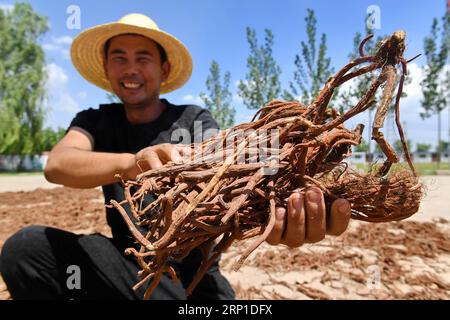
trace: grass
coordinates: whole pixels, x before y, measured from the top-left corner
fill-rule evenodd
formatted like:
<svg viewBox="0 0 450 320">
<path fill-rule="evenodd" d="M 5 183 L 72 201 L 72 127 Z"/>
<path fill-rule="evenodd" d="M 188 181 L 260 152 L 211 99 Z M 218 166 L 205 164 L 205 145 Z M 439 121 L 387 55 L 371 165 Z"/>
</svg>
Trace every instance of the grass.
<svg viewBox="0 0 450 320">
<path fill-rule="evenodd" d="M 438 169 L 437 163 L 414 163 L 414 166 L 416 170 L 419 175 L 435 175 L 437 174 L 437 170 L 449 170 L 449 164 L 448 162 L 444 163 L 441 162 L 440 166 Z M 394 172 L 402 168 L 409 168 L 408 164 L 406 163 L 401 163 L 399 164 L 394 164 L 391 168 L 390 172 Z M 369 168 L 369 164 L 356 164 L 356 168 L 359 170 L 363 170 L 364 172 L 368 172 Z M 375 167 L 379 166 L 379 164 L 378 163 Z"/>
</svg>

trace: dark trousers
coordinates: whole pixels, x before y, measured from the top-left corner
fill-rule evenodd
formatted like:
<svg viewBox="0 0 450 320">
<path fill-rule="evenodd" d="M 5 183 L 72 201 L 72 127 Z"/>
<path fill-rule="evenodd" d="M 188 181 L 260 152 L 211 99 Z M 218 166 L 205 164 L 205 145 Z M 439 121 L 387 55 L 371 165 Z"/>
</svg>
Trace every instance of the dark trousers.
<svg viewBox="0 0 450 320">
<path fill-rule="evenodd" d="M 131 288 L 139 281 L 137 273 L 140 269 L 133 257 L 128 257 L 123 254 L 123 250 L 111 239 L 98 234 L 90 235 L 79 235 L 54 228 L 39 226 L 30 226 L 21 230 L 8 239 L 3 246 L 0 258 L 0 271 L 4 280 L 13 299 L 142 299 L 148 284 L 135 291 Z M 152 295 L 151 299 L 186 299 L 185 290 L 196 273 L 198 266 L 198 249 L 194 251 L 175 268 L 181 281 L 174 283 L 167 274 L 163 274 L 160 283 Z M 221 274 L 216 263 L 203 278 L 189 299 L 234 299 L 234 292 L 229 283 Z"/>
</svg>

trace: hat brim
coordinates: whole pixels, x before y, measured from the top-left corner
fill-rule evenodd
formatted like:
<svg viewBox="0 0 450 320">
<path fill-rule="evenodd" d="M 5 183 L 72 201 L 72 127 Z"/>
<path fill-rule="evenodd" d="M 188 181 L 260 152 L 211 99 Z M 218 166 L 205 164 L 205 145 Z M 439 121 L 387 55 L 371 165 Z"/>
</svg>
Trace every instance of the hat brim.
<svg viewBox="0 0 450 320">
<path fill-rule="evenodd" d="M 192 71 L 192 59 L 187 49 L 179 40 L 165 32 L 160 30 L 150 29 L 132 25 L 116 22 L 97 26 L 80 33 L 73 42 L 71 48 L 71 58 L 73 64 L 79 72 L 86 80 L 99 87 L 109 92 L 113 92 L 110 83 L 105 74 L 103 64 L 103 54 L 105 42 L 115 36 L 132 33 L 147 37 L 159 43 L 165 49 L 171 68 L 168 78 L 161 84 L 160 93 L 167 93 L 181 87 L 190 78 Z"/>
</svg>

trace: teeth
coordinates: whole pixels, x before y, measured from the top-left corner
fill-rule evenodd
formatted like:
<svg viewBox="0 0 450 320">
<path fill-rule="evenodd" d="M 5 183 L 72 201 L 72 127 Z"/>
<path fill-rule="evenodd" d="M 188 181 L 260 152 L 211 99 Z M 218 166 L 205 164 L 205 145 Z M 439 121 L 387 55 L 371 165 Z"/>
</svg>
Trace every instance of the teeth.
<svg viewBox="0 0 450 320">
<path fill-rule="evenodd" d="M 138 83 L 124 82 L 123 84 L 125 88 L 134 89 L 138 88 L 139 86 L 140 88 L 140 84 Z"/>
</svg>

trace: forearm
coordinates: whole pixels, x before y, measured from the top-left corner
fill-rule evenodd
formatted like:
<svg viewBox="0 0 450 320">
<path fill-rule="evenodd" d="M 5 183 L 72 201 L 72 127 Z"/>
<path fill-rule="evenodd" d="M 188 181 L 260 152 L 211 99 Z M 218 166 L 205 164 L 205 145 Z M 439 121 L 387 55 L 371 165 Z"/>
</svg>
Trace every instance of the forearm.
<svg viewBox="0 0 450 320">
<path fill-rule="evenodd" d="M 134 160 L 134 155 L 127 153 L 107 153 L 87 151 L 69 147 L 55 149 L 50 153 L 46 167 L 44 171 L 46 179 L 50 182 L 74 188 L 90 188 L 110 184 L 118 181 L 113 176 L 118 173 L 126 176 L 126 172 Z"/>
</svg>

